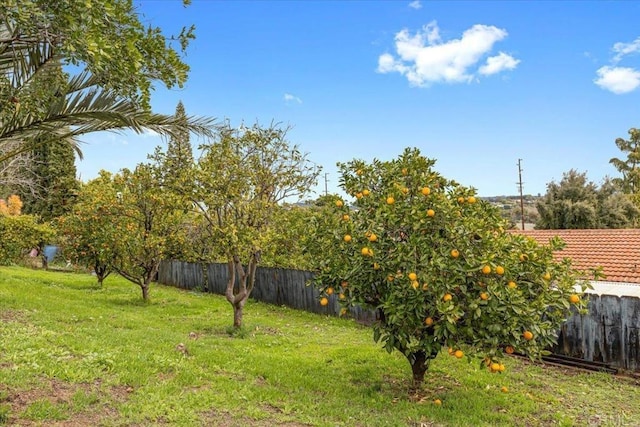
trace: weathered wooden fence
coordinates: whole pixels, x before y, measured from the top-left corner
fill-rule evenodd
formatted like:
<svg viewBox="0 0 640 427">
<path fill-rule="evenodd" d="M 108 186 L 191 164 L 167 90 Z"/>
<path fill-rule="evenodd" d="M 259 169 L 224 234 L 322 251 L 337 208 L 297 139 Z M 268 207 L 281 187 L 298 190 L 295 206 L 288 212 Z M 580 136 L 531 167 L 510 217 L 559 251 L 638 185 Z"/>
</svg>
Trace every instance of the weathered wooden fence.
<svg viewBox="0 0 640 427">
<path fill-rule="evenodd" d="M 640 371 L 640 298 L 604 295 L 600 296 L 592 294 L 588 304 L 588 314 L 584 315 L 575 314 L 562 326 L 554 353 L 580 358 L 584 360 L 603 362 L 624 370 Z M 318 291 L 306 283 L 313 277 L 311 273 L 306 271 L 271 268 L 258 268 L 256 274 L 256 283 L 252 295 L 255 300 L 328 315 L 338 315 L 340 308 L 335 294 L 331 296 L 329 305 L 322 307 L 318 302 Z M 177 261 L 168 261 L 161 263 L 158 282 L 186 289 L 203 289 L 203 273 L 201 265 Z M 224 295 L 227 279 L 227 264 L 208 264 L 208 292 Z M 356 320 L 367 323 L 375 321 L 375 313 L 354 307 L 350 313 Z"/>
<path fill-rule="evenodd" d="M 330 296 L 328 306 L 319 305 L 319 293 L 314 287 L 306 285 L 314 275 L 307 271 L 275 268 L 259 267 L 256 272 L 255 287 L 251 295 L 253 299 L 264 302 L 327 315 L 339 315 L 340 308 L 336 294 Z M 228 278 L 227 264 L 207 264 L 208 284 L 206 290 L 204 284 L 203 265 L 178 261 L 163 261 L 159 269 L 158 280 L 161 283 L 191 290 L 196 289 L 213 293 L 224 295 Z M 375 320 L 375 313 L 354 306 L 350 313 L 357 321 L 368 323 Z"/>
<path fill-rule="evenodd" d="M 556 353 L 591 361 L 604 362 L 621 369 L 633 371 L 640 371 L 640 298 L 628 296 L 597 295 L 589 294 L 588 314 L 584 315 L 575 314 L 564 323 L 559 334 L 558 345 L 552 350 Z"/>
</svg>

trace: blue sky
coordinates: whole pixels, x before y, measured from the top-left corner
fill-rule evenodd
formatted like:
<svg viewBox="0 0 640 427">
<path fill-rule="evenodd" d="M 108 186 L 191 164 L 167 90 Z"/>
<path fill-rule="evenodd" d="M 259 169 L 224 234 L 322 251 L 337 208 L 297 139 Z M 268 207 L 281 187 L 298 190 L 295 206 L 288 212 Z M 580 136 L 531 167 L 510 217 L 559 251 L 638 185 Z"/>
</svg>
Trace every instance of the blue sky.
<svg viewBox="0 0 640 427">
<path fill-rule="evenodd" d="M 158 88 L 151 99 L 154 110 L 171 115 L 180 99 L 190 115 L 212 116 L 235 125 L 278 122 L 292 127 L 288 138 L 326 172 L 329 192 L 339 192 L 335 163 L 355 159 L 393 159 L 407 147 L 418 147 L 425 156 L 437 159 L 436 169 L 446 177 L 476 188 L 481 196 L 517 194 L 518 159 L 522 159 L 524 190 L 525 194 L 545 194 L 547 182 L 560 180 L 563 173 L 576 168 L 598 184 L 605 175 L 616 176 L 617 172 L 608 162 L 610 158 L 624 156 L 613 143 L 617 137 L 628 137 L 627 130 L 640 126 L 640 2 L 411 1 L 215 1 L 195 0 L 185 9 L 179 0 L 133 1 L 144 21 L 161 27 L 168 33 L 177 34 L 182 26 L 196 24 L 196 37 L 184 58 L 191 67 L 190 79 L 183 89 Z M 153 135 L 95 134 L 84 138 L 84 160 L 76 164 L 83 180 L 94 178 L 100 169 L 115 171 L 141 163 L 163 140 Z M 315 191 L 323 194 L 325 186 L 323 178 Z"/>
</svg>

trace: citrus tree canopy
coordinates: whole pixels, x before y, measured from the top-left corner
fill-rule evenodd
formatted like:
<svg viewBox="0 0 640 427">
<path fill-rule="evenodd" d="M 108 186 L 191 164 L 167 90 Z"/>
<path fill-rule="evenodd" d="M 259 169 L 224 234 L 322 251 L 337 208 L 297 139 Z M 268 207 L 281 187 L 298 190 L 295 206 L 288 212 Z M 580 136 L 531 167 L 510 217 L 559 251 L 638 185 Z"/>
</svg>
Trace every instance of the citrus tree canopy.
<svg viewBox="0 0 640 427">
<path fill-rule="evenodd" d="M 319 270 L 314 282 L 321 291 L 321 304 L 333 297 L 346 307 L 360 305 L 377 310 L 379 320 L 374 325 L 374 339 L 381 342 L 389 352 L 397 350 L 406 356 L 412 367 L 414 384 L 420 385 L 431 360 L 444 348 L 458 358 L 475 356 L 493 372 L 502 372 L 501 355 L 517 351 L 536 358 L 555 341 L 559 325 L 570 314 L 572 306 L 584 307 L 581 292 L 575 290 L 578 274 L 571 266 L 570 261 L 554 262 L 551 253 L 562 246 L 562 242 L 553 239 L 548 246 L 540 246 L 529 238 L 507 232 L 497 210 L 477 197 L 473 188 L 467 188 L 443 177 L 433 169 L 435 161 L 422 156 L 418 149 L 407 149 L 396 160 L 366 162 L 358 160 L 339 165 L 342 189 L 355 200 L 337 200 L 334 204 L 332 218 L 317 223 Z"/>
</svg>

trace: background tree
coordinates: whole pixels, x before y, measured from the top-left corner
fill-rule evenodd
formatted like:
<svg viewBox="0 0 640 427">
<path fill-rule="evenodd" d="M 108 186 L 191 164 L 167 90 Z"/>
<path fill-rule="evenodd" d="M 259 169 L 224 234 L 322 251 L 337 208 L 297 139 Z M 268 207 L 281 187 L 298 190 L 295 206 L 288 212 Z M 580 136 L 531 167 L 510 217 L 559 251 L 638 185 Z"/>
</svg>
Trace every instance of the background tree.
<svg viewBox="0 0 640 427">
<path fill-rule="evenodd" d="M 340 199 L 336 202 L 332 219 L 326 223 L 330 228 L 313 229 L 322 253 L 314 281 L 323 294 L 322 305 L 335 298 L 346 307 L 358 305 L 377 310 L 380 320 L 374 324 L 374 340 L 382 342 L 388 351 L 400 351 L 410 363 L 415 387 L 421 384 L 430 361 L 444 348 L 457 357 L 464 357 L 465 352 L 474 354 L 495 373 L 505 368 L 499 363 L 502 353 L 518 351 L 536 358 L 554 342 L 559 325 L 570 313 L 571 302 L 585 307 L 575 289 L 577 275 L 568 262 L 554 263 L 551 252 L 562 245 L 555 240 L 550 247 L 542 247 L 524 236 L 505 232 L 503 228 L 505 222 L 494 207 L 477 199 L 473 190 L 446 179 L 433 170 L 434 161 L 421 156 L 417 149 L 408 149 L 392 162 L 375 160 L 369 164 L 359 160 L 339 165 L 341 186 L 346 193 L 355 197 L 352 207 Z"/>
<path fill-rule="evenodd" d="M 207 234 L 218 246 L 217 259 L 226 261 L 228 266 L 228 276 L 226 296 L 234 311 L 234 328 L 242 327 L 243 308 L 254 287 L 255 273 L 265 246 L 268 242 L 267 237 L 279 204 L 286 200 L 299 199 L 309 192 L 316 181 L 319 172 L 295 146 L 291 146 L 286 138 L 287 130 L 276 126 L 262 127 L 257 124 L 250 128 L 234 129 L 228 125 L 219 127 L 219 140 L 202 146 L 203 151 L 197 166 L 193 201 L 204 219 L 207 229 Z"/>
<path fill-rule="evenodd" d="M 615 141 L 616 146 L 626 155 L 626 159 L 612 158 L 609 162 L 622 174 L 622 178 L 617 178 L 613 181 L 622 189 L 623 193 L 632 195 L 637 205 L 640 205 L 640 200 L 638 196 L 640 192 L 640 130 L 632 127 L 628 132 L 630 136 L 629 141 L 619 137 Z"/>
<path fill-rule="evenodd" d="M 573 169 L 563 174 L 562 180 L 558 183 L 553 181 L 547 184 L 547 192 L 536 204 L 540 216 L 535 228 L 546 229 L 583 229 L 598 228 L 598 190 L 596 185 L 588 180 L 586 172 L 580 173 Z"/>
<path fill-rule="evenodd" d="M 621 191 L 619 185 L 620 181 L 606 178 L 600 187 L 589 181 L 585 172 L 581 173 L 571 170 L 563 175 L 563 179 L 558 183 L 553 181 L 547 185 L 547 193 L 535 203 L 540 215 L 535 228 L 542 229 L 578 229 L 601 228 L 620 228 L 633 227 L 640 216 L 640 212 L 628 196 Z"/>
</svg>

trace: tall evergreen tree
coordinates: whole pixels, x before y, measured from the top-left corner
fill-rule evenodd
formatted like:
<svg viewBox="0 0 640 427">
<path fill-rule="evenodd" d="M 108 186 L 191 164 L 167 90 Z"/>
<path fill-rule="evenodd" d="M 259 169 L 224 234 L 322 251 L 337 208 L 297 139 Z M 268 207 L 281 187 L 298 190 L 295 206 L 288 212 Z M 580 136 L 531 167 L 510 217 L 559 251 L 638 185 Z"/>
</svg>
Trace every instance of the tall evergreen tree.
<svg viewBox="0 0 640 427">
<path fill-rule="evenodd" d="M 176 132 L 175 135 L 171 135 L 167 147 L 167 151 L 163 166 L 164 182 L 167 187 L 179 191 L 183 190 L 185 182 L 189 177 L 188 171 L 193 167 L 193 155 L 189 132 L 186 127 Z M 187 123 L 187 118 L 183 104 L 181 101 L 177 104 L 174 117 L 180 123 Z"/>
</svg>

